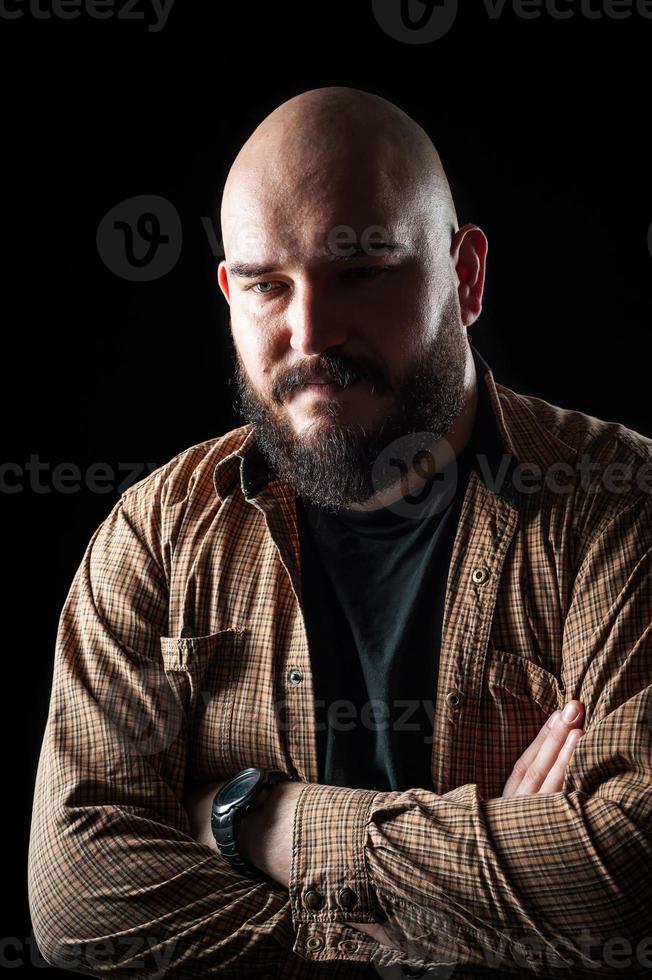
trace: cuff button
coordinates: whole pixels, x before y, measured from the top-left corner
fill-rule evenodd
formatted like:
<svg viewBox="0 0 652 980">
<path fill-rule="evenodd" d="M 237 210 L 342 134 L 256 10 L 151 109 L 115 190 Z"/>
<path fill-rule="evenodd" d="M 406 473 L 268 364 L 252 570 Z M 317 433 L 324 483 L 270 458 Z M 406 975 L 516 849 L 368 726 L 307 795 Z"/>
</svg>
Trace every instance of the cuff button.
<svg viewBox="0 0 652 980">
<path fill-rule="evenodd" d="M 356 941 L 348 939 L 349 940 L 342 940 L 338 945 L 340 949 L 344 952 L 351 953 L 355 952 L 358 948 L 358 944 Z"/>
<path fill-rule="evenodd" d="M 338 894 L 338 901 L 342 908 L 349 910 L 355 907 L 358 901 L 358 897 L 355 891 L 348 887 L 343 887 Z"/>
<path fill-rule="evenodd" d="M 306 943 L 306 947 L 310 950 L 315 951 L 321 948 L 323 944 L 323 938 L 316 936 L 312 936 L 307 939 Z"/>
<path fill-rule="evenodd" d="M 324 898 L 322 894 L 315 890 L 307 890 L 304 895 L 304 903 L 306 907 L 312 910 L 318 910 L 324 905 Z"/>
</svg>

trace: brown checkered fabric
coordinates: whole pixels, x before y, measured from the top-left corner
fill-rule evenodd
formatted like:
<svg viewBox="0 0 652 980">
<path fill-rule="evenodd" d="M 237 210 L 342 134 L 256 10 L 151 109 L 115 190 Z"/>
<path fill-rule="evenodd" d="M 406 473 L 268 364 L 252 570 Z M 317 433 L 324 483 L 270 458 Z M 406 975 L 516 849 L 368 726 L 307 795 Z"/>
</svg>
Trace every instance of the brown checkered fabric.
<svg viewBox="0 0 652 980">
<path fill-rule="evenodd" d="M 488 366 L 478 378 L 488 391 L 505 448 L 502 474 L 470 473 L 448 575 L 432 749 L 432 789 L 383 792 L 318 784 L 310 658 L 301 606 L 300 557 L 293 490 L 266 470 L 249 424 L 189 448 L 125 491 L 89 541 L 60 615 L 49 713 L 36 778 L 28 866 L 30 907 L 36 941 L 48 962 L 85 974 L 141 977 L 334 978 L 402 975 L 397 964 L 449 964 L 433 975 L 463 978 L 510 976 L 649 976 L 652 969 L 652 586 L 650 573 L 652 441 L 633 430 L 498 385 Z M 277 766 L 306 781 L 296 812 L 290 889 L 240 878 L 214 850 L 192 839 L 182 797 L 186 783 L 226 778 L 247 766 Z M 502 799 L 500 794 L 514 763 L 552 711 L 573 697 L 586 704 L 585 729 L 560 792 Z M 401 954 L 346 924 L 382 921 Z"/>
</svg>

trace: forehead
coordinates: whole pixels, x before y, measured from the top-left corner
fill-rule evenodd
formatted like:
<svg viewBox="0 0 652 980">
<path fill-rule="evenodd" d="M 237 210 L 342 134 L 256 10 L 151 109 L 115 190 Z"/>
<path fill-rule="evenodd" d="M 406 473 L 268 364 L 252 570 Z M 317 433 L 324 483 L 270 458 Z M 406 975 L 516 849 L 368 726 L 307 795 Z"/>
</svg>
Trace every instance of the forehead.
<svg viewBox="0 0 652 980">
<path fill-rule="evenodd" d="M 335 186 L 312 196 L 306 193 L 290 194 L 286 188 L 257 187 L 249 194 L 238 194 L 239 206 L 232 207 L 222 230 L 227 261 L 254 262 L 264 257 L 279 262 L 353 255 L 353 246 L 357 245 L 370 254 L 383 243 L 417 244 L 422 227 L 418 211 L 398 200 L 398 195 L 381 186 L 361 188 L 356 179 L 346 186 Z"/>
<path fill-rule="evenodd" d="M 390 254 L 399 255 L 412 251 L 412 246 L 406 235 L 394 230 L 395 226 L 371 224 L 357 226 L 342 223 L 324 226 L 316 226 L 297 230 L 291 225 L 279 227 L 275 234 L 266 234 L 254 225 L 240 229 L 225 254 L 232 273 L 249 263 L 255 264 L 262 262 L 261 271 L 266 263 L 270 266 L 306 262 L 330 261 L 368 255 Z"/>
</svg>

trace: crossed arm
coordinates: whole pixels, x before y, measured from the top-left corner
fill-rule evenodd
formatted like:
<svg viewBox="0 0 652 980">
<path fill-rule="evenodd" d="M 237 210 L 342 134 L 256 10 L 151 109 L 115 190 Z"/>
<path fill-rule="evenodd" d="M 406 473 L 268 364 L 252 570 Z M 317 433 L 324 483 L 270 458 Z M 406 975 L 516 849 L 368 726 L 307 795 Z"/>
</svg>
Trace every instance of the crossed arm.
<svg viewBox="0 0 652 980">
<path fill-rule="evenodd" d="M 564 624 L 563 652 L 568 688 L 586 703 L 587 728 L 572 754 L 562 792 L 555 792 L 555 766 L 543 744 L 519 760 L 502 794 L 529 798 L 482 800 L 471 783 L 439 796 L 422 791 L 381 794 L 302 783 L 291 800 L 285 787 L 248 816 L 243 846 L 251 861 L 271 874 L 270 883 L 248 887 L 216 858 L 212 836 L 196 840 L 211 830 L 207 814 L 192 832 L 198 790 L 191 787 L 186 809 L 183 803 L 189 733 L 177 708 L 189 694 L 186 674 L 161 670 L 161 640 L 168 627 L 168 590 L 153 499 L 165 481 L 165 467 L 152 484 L 126 493 L 91 537 L 60 616 L 50 708 L 35 784 L 28 867 L 30 914 L 39 949 L 50 964 L 70 969 L 70 954 L 93 975 L 97 940 L 111 943 L 116 963 L 102 963 L 103 975 L 136 970 L 144 977 L 159 976 L 164 955 L 171 976 L 186 974 L 189 961 L 207 976 L 228 975 L 223 965 L 236 956 L 241 976 L 265 963 L 272 973 L 289 950 L 315 962 L 342 959 L 333 944 L 343 924 L 364 932 L 386 928 L 406 949 L 384 952 L 394 959 L 418 946 L 417 960 L 448 963 L 450 950 L 470 966 L 514 954 L 532 935 L 546 957 L 561 944 L 585 963 L 585 932 L 597 932 L 608 941 L 637 942 L 637 977 L 645 968 L 652 877 L 650 857 L 652 713 L 650 596 L 652 592 L 652 496 L 619 505 L 618 514 L 586 518 L 587 531 L 578 543 L 577 570 Z M 360 887 L 359 923 L 351 923 L 346 911 L 299 909 L 295 893 L 307 875 L 333 891 L 354 874 Z M 307 941 L 317 923 L 327 942 L 315 955 Z M 302 835 L 286 883 L 295 826 Z M 217 785 L 205 790 L 209 809 Z M 365 843 L 374 843 L 365 868 Z M 250 928 L 254 911 L 261 928 Z"/>
<path fill-rule="evenodd" d="M 297 800 L 307 783 L 286 781 L 275 785 L 261 802 L 256 805 L 241 821 L 239 836 L 239 850 L 249 862 L 283 886 L 288 888 L 291 865 L 294 819 Z M 581 726 L 585 709 L 580 701 L 571 700 L 564 710 L 565 719 L 559 710 L 552 714 L 534 740 L 517 760 L 503 790 L 502 797 L 561 791 L 565 773 L 575 747 L 583 733 Z M 192 836 L 200 842 L 217 850 L 210 823 L 211 804 L 215 794 L 224 781 L 213 783 L 204 783 L 188 790 L 183 801 L 189 816 Z M 353 927 L 388 946 L 399 949 L 389 938 L 380 923 L 347 923 Z"/>
</svg>

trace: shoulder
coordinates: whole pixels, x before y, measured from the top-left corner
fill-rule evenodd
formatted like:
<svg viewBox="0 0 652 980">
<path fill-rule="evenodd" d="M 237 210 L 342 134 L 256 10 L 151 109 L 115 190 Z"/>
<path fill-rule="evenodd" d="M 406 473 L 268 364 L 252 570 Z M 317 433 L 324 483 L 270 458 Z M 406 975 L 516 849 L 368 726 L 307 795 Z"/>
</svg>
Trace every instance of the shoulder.
<svg viewBox="0 0 652 980">
<path fill-rule="evenodd" d="M 221 503 L 214 484 L 215 467 L 222 461 L 238 452 L 252 429 L 248 423 L 221 435 L 187 447 L 146 476 L 125 490 L 115 506 L 122 511 L 137 533 L 147 540 L 152 550 L 159 552 L 175 540 L 186 519 L 199 520 L 210 519 L 212 510 L 217 511 Z"/>
<path fill-rule="evenodd" d="M 573 506 L 573 526 L 585 536 L 599 535 L 614 519 L 628 511 L 646 522 L 650 520 L 652 493 L 652 439 L 619 421 L 610 421 L 576 409 L 562 407 L 535 396 L 518 393 L 497 383 L 496 388 L 507 431 L 510 435 L 517 459 L 540 466 L 544 475 L 550 475 L 546 488 L 556 490 L 560 505 L 566 506 L 564 498 Z"/>
<path fill-rule="evenodd" d="M 611 421 L 596 417 L 580 410 L 562 407 L 535 396 L 522 394 L 496 383 L 501 406 L 507 419 L 512 422 L 516 433 L 522 437 L 522 427 L 532 418 L 540 427 L 576 454 L 591 450 L 596 457 L 606 461 L 621 456 L 648 462 L 652 459 L 652 439 L 618 421 Z"/>
</svg>

